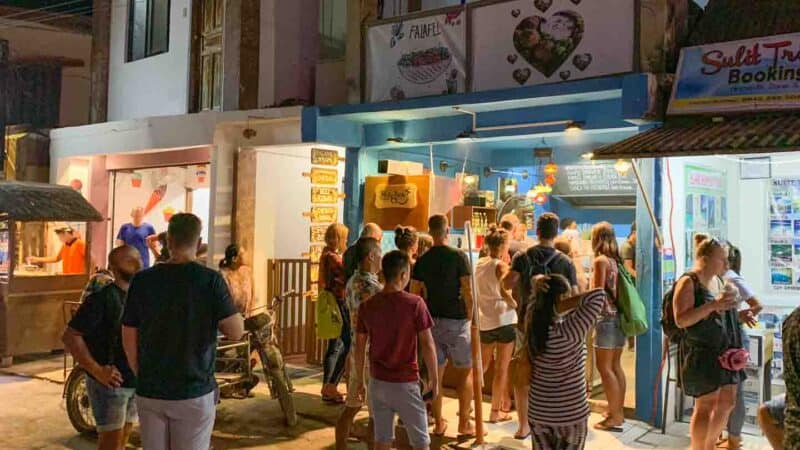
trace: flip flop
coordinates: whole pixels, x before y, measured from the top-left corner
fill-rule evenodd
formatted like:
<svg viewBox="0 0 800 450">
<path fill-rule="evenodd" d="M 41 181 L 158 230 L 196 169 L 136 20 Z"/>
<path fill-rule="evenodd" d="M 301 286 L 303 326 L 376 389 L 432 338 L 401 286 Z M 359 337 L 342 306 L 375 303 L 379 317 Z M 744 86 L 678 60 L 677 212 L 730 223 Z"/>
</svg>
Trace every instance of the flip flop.
<svg viewBox="0 0 800 450">
<path fill-rule="evenodd" d="M 621 433 L 624 431 L 622 427 L 618 426 L 613 426 L 608 424 L 608 419 L 604 419 L 603 421 L 597 423 L 592 427 L 596 430 L 617 433 Z"/>
<path fill-rule="evenodd" d="M 442 430 L 438 433 L 433 431 L 432 430 L 431 435 L 439 437 L 444 437 L 445 434 L 449 425 L 447 421 L 444 421 Z"/>
<path fill-rule="evenodd" d="M 522 435 L 514 434 L 513 438 L 517 440 L 519 440 L 523 441 L 530 437 L 531 433 L 531 432 L 526 433 L 528 434 Z"/>
<path fill-rule="evenodd" d="M 491 413 L 503 413 L 504 415 L 494 420 L 488 420 L 487 423 L 495 424 L 497 423 L 501 423 L 513 420 L 513 418 L 507 413 L 509 412 L 498 410 L 491 410 Z"/>
<path fill-rule="evenodd" d="M 325 403 L 334 404 L 343 404 L 345 403 L 345 399 L 341 396 L 333 397 L 329 397 L 323 396 L 321 400 Z"/>
</svg>

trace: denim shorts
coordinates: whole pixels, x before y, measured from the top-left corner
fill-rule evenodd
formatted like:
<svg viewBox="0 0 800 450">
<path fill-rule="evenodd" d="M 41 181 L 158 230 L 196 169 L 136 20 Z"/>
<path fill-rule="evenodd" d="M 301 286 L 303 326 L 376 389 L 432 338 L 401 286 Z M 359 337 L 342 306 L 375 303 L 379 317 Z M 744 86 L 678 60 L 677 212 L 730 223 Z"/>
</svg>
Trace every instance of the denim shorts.
<svg viewBox="0 0 800 450">
<path fill-rule="evenodd" d="M 786 395 L 782 394 L 765 403 L 764 405 L 767 409 L 770 415 L 778 426 L 782 428 L 784 425 L 785 420 L 786 400 Z"/>
<path fill-rule="evenodd" d="M 610 350 L 622 348 L 625 346 L 626 338 L 621 329 L 620 320 L 619 316 L 615 314 L 610 314 L 604 313 L 595 326 L 594 348 Z"/>
<path fill-rule="evenodd" d="M 135 388 L 108 388 L 90 377 L 87 377 L 86 381 L 87 387 L 87 392 L 98 432 L 103 433 L 122 429 L 127 424 L 134 424 L 138 422 L 138 416 L 136 404 L 134 398 L 135 392 Z"/>
<path fill-rule="evenodd" d="M 436 345 L 437 355 L 437 362 L 440 368 L 449 360 L 451 365 L 455 368 L 464 369 L 472 367 L 472 358 L 470 328 L 470 321 L 467 320 L 436 318 L 432 330 L 432 334 Z"/>
<path fill-rule="evenodd" d="M 368 399 L 371 416 L 374 422 L 374 437 L 376 442 L 382 444 L 391 444 L 394 439 L 394 427 L 396 414 L 400 417 L 406 430 L 411 447 L 417 449 L 429 447 L 431 441 L 429 437 L 426 406 L 421 394 L 419 382 L 391 383 L 372 378 L 369 383 Z"/>
</svg>

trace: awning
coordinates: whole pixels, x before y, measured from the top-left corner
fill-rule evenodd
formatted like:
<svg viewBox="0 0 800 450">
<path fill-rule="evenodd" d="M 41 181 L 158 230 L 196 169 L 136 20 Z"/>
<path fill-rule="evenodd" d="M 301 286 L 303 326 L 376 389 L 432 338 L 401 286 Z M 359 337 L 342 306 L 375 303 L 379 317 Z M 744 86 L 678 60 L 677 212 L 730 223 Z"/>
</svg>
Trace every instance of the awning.
<svg viewBox="0 0 800 450">
<path fill-rule="evenodd" d="M 12 220 L 29 221 L 72 221 L 76 222 L 97 221 L 102 221 L 103 217 L 80 193 L 67 186 L 63 186 L 41 183 L 15 182 L 0 182 L 0 218 L 6 216 Z"/>
<path fill-rule="evenodd" d="M 718 118 L 688 118 L 668 121 L 664 127 L 647 131 L 627 139 L 603 147 L 593 152 L 593 159 L 628 159 L 685 156 L 740 154 L 783 152 L 800 150 L 800 113 L 781 113 Z"/>
</svg>

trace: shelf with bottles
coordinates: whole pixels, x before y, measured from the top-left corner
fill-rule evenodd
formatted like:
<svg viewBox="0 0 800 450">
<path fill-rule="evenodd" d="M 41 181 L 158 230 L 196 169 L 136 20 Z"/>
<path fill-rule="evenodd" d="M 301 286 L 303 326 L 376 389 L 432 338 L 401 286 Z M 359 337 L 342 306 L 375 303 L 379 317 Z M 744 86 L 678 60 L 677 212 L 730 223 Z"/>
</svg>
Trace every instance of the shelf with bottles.
<svg viewBox="0 0 800 450">
<path fill-rule="evenodd" d="M 488 231 L 489 225 L 497 223 L 497 210 L 494 208 L 474 206 L 456 206 L 451 211 L 449 219 L 452 228 L 457 229 L 463 229 L 465 221 L 470 221 L 475 235 L 484 235 Z"/>
</svg>

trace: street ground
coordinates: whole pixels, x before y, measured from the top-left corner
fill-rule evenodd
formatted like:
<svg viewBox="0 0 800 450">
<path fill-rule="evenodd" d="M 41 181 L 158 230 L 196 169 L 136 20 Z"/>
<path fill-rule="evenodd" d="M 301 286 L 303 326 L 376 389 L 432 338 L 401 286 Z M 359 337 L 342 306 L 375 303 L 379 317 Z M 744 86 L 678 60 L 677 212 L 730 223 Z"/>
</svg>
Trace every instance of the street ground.
<svg viewBox="0 0 800 450">
<path fill-rule="evenodd" d="M 277 400 L 270 400 L 264 383 L 256 387 L 256 397 L 242 400 L 224 399 L 218 408 L 212 444 L 214 449 L 294 449 L 313 450 L 332 449 L 334 441 L 334 424 L 340 408 L 322 404 L 319 395 L 321 374 L 317 369 L 298 368 L 292 370 L 296 392 L 293 396 L 301 421 L 294 429 L 286 429 Z M 25 449 L 84 450 L 94 449 L 96 444 L 93 438 L 78 435 L 69 423 L 61 396 L 63 387 L 60 357 L 49 359 L 47 363 L 37 362 L 24 363 L 2 371 L 0 375 L 0 449 L 9 450 Z M 593 450 L 658 449 L 681 450 L 689 447 L 688 424 L 673 424 L 665 435 L 640 422 L 628 421 L 623 433 L 615 434 L 590 431 L 587 448 Z M 487 424 L 489 448 L 514 449 L 531 449 L 530 440 L 523 442 L 512 439 L 517 423 L 513 421 L 502 424 Z M 459 441 L 455 437 L 457 402 L 451 397 L 445 401 L 445 416 L 450 418 L 451 425 L 444 440 L 434 438 L 433 449 L 470 448 L 473 440 Z M 770 450 L 763 437 L 745 436 L 745 450 Z M 367 414 L 363 411 L 357 419 L 359 432 L 363 432 Z M 364 449 L 364 444 L 353 441 L 350 449 Z M 592 414 L 590 425 L 600 420 L 600 415 Z M 484 414 L 488 416 L 489 404 L 484 403 Z M 137 441 L 135 435 L 130 448 L 135 448 Z"/>
</svg>

